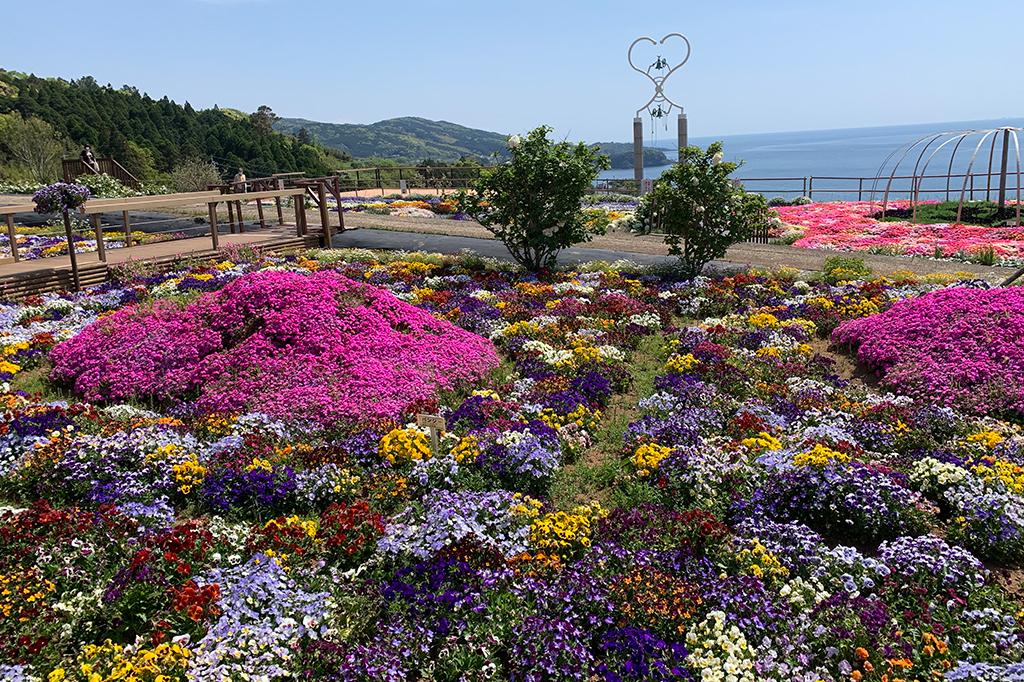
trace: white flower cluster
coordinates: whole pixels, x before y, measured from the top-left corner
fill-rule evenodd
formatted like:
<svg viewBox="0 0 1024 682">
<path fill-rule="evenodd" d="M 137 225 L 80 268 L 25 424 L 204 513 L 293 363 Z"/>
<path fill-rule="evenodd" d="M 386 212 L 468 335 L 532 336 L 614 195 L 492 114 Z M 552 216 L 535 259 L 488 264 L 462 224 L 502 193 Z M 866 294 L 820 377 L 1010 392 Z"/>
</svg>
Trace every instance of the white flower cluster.
<svg viewBox="0 0 1024 682">
<path fill-rule="evenodd" d="M 954 464 L 940 461 L 932 457 L 925 457 L 913 463 L 908 476 L 910 482 L 918 489 L 925 493 L 934 492 L 940 492 L 952 486 L 959 485 L 969 476 L 968 472 Z"/>
<path fill-rule="evenodd" d="M 742 632 L 734 625 L 727 626 L 725 613 L 721 611 L 711 611 L 707 617 L 687 634 L 686 640 L 690 653 L 686 660 L 687 665 L 699 674 L 699 679 L 703 682 L 755 682 L 754 661 L 754 654 Z"/>
<path fill-rule="evenodd" d="M 530 339 L 523 344 L 523 348 L 525 351 L 538 353 L 542 362 L 549 365 L 555 365 L 561 363 L 570 361 L 572 358 L 572 351 L 561 349 L 556 349 L 552 346 L 542 341 Z"/>
<path fill-rule="evenodd" d="M 660 317 L 657 313 L 651 312 L 634 314 L 624 319 L 620 320 L 620 326 L 634 325 L 650 329 L 660 329 L 661 325 Z"/>
</svg>

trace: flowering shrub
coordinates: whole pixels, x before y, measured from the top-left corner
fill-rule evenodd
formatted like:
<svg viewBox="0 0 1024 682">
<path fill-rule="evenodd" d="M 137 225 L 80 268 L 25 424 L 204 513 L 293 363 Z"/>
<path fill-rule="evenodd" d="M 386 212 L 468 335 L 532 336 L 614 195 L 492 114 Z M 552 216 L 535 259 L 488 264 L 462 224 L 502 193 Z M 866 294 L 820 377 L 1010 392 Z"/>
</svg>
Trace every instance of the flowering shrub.
<svg viewBox="0 0 1024 682">
<path fill-rule="evenodd" d="M 52 350 L 53 379 L 70 383 L 89 400 L 137 398 L 176 399 L 198 392 L 197 407 L 203 411 L 255 410 L 286 418 L 310 419 L 324 424 L 336 419 L 363 420 L 397 416 L 415 403 L 431 400 L 438 389 L 449 389 L 480 376 L 496 364 L 495 352 L 486 341 L 432 317 L 377 290 L 332 273 L 299 274 L 286 272 L 262 272 L 239 278 L 220 291 L 205 295 L 183 308 L 161 303 L 148 310 L 131 306 L 102 319 Z"/>
<path fill-rule="evenodd" d="M 996 289 L 963 288 L 947 289 L 897 303 L 883 313 L 843 323 L 832 335 L 833 342 L 854 346 L 859 360 L 880 375 L 884 385 L 923 401 L 932 401 L 980 414 L 1024 413 L 1024 375 L 1019 371 L 1024 365 L 1024 292 L 1018 288 Z"/>
<path fill-rule="evenodd" d="M 63 182 L 58 182 L 42 187 L 32 195 L 32 200 L 35 204 L 35 210 L 39 213 L 60 213 L 77 209 L 84 204 L 90 197 L 90 190 L 83 185 Z"/>
</svg>

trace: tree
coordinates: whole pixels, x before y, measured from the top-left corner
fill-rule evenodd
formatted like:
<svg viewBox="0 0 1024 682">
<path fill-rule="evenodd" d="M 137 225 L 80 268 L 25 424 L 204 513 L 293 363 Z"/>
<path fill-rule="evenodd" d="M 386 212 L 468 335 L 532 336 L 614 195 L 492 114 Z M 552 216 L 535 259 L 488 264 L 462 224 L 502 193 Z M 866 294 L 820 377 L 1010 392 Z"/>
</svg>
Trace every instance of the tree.
<svg viewBox="0 0 1024 682">
<path fill-rule="evenodd" d="M 301 127 L 297 133 L 296 138 L 299 144 L 306 145 L 312 144 L 313 140 L 310 133 L 305 127 Z"/>
<path fill-rule="evenodd" d="M 256 111 L 250 115 L 250 121 L 257 130 L 264 133 L 268 133 L 273 132 L 273 126 L 279 117 L 275 114 L 270 106 L 266 105 L 260 105 Z"/>
<path fill-rule="evenodd" d="M 170 173 L 170 186 L 177 192 L 192 192 L 206 190 L 208 185 L 221 183 L 220 174 L 215 164 L 211 161 L 207 161 L 200 158 L 183 159 Z"/>
<path fill-rule="evenodd" d="M 604 225 L 591 220 L 581 207 L 582 199 L 600 170 L 607 168 L 607 159 L 583 143 L 553 142 L 548 139 L 549 127 L 541 125 L 522 139 L 517 134 L 509 138 L 510 160 L 483 171 L 472 185 L 473 192 L 462 192 L 459 197 L 460 208 L 501 240 L 518 263 L 533 271 L 553 266 L 561 249 L 586 241 L 596 234 L 603 233 Z"/>
<path fill-rule="evenodd" d="M 3 121 L 0 125 L 0 146 L 6 149 L 11 159 L 27 167 L 37 181 L 44 183 L 55 179 L 59 173 L 59 163 L 66 147 L 52 126 L 44 120 L 34 117 L 23 118 L 18 112 L 2 116 Z"/>
<path fill-rule="evenodd" d="M 670 254 L 679 256 L 686 275 L 692 277 L 700 273 L 705 264 L 724 255 L 728 247 L 750 237 L 757 229 L 767 227 L 772 221 L 772 215 L 763 196 L 749 193 L 728 177 L 740 164 L 722 161 L 722 143 L 716 141 L 705 150 L 693 145 L 682 150 L 680 160 L 653 183 L 653 189 L 643 199 L 637 211 L 637 220 L 664 234 Z"/>
</svg>

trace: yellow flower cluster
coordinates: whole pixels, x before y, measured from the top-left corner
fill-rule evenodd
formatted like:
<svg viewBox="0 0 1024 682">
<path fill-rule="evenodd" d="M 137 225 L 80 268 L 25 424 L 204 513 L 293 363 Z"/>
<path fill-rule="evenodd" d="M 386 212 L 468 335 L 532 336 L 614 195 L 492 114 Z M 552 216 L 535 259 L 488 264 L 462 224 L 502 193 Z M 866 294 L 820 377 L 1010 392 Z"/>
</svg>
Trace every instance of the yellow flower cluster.
<svg viewBox="0 0 1024 682">
<path fill-rule="evenodd" d="M 1012 462 L 991 457 L 981 459 L 982 462 L 972 467 L 973 471 L 981 478 L 987 482 L 998 480 L 1011 492 L 1018 494 L 1024 493 L 1024 468 Z"/>
<path fill-rule="evenodd" d="M 659 466 L 660 462 L 672 452 L 672 448 L 655 443 L 649 443 L 639 446 L 632 456 L 631 460 L 637 469 L 638 474 L 643 477 L 648 475 Z"/>
<path fill-rule="evenodd" d="M 699 364 L 699 360 L 694 357 L 690 352 L 683 355 L 673 353 L 666 363 L 666 368 L 671 371 L 679 373 L 686 372 Z"/>
<path fill-rule="evenodd" d="M 871 315 L 879 312 L 879 306 L 872 300 L 865 298 L 853 298 L 843 297 L 840 302 L 839 307 L 839 312 L 842 316 L 849 317 L 859 317 Z"/>
<path fill-rule="evenodd" d="M 529 542 L 535 549 L 548 554 L 554 554 L 564 558 L 570 557 L 591 546 L 592 521 L 602 515 L 603 511 L 596 503 L 575 508 L 572 512 L 561 511 L 548 513 L 538 517 L 530 525 Z"/>
<path fill-rule="evenodd" d="M 825 310 L 829 310 L 833 308 L 835 304 L 830 299 L 821 296 L 810 298 L 806 301 L 807 305 Z"/>
<path fill-rule="evenodd" d="M 418 461 L 430 459 L 431 453 L 428 437 L 420 429 L 410 428 L 402 428 L 392 430 L 381 439 L 379 446 L 379 453 L 382 458 L 393 464 L 406 461 Z"/>
<path fill-rule="evenodd" d="M 214 266 L 217 270 L 221 271 L 225 271 L 235 267 L 235 263 L 229 260 L 225 260 L 218 263 Z"/>
<path fill-rule="evenodd" d="M 740 440 L 740 445 L 749 450 L 757 452 L 761 452 L 781 449 L 782 446 L 780 441 L 767 432 L 762 431 L 755 436 Z"/>
<path fill-rule="evenodd" d="M 480 453 L 479 444 L 477 438 L 471 435 L 467 435 L 459 440 L 459 441 L 451 450 L 451 454 L 456 461 L 460 463 L 467 462 L 474 462 Z"/>
<path fill-rule="evenodd" d="M 245 467 L 245 471 L 248 472 L 259 470 L 269 472 L 273 472 L 273 464 L 267 459 L 256 457 L 254 457 L 249 464 Z"/>
<path fill-rule="evenodd" d="M 593 431 L 599 426 L 602 415 L 601 411 L 597 410 L 592 410 L 584 405 L 579 405 L 575 410 L 565 415 L 559 415 L 553 409 L 545 408 L 541 413 L 540 417 L 543 422 L 555 430 L 560 429 L 570 424 L 574 424 L 588 431 Z"/>
<path fill-rule="evenodd" d="M 748 323 L 755 328 L 774 328 L 779 325 L 779 321 L 776 316 L 766 312 L 762 312 L 758 313 L 754 313 L 748 317 Z"/>
<path fill-rule="evenodd" d="M 512 506 L 511 511 L 516 514 L 532 519 L 536 519 L 540 516 L 540 512 L 542 508 L 542 502 L 534 498 L 516 493 L 516 497 L 520 500 L 516 504 Z"/>
<path fill-rule="evenodd" d="M 202 466 L 194 455 L 190 454 L 187 460 L 172 466 L 172 472 L 179 489 L 181 493 L 187 495 L 196 487 L 202 483 L 206 473 L 206 468 Z"/>
<path fill-rule="evenodd" d="M 310 539 L 315 539 L 319 526 L 319 522 L 315 519 L 303 519 L 297 515 L 293 515 L 283 519 L 283 522 L 276 519 L 271 519 L 264 524 L 264 529 L 273 529 L 284 530 L 290 528 L 298 528 Z"/>
<path fill-rule="evenodd" d="M 755 353 L 757 357 L 781 357 L 781 349 L 775 346 L 767 346 L 758 349 Z"/>
<path fill-rule="evenodd" d="M 758 578 L 768 581 L 774 579 L 785 580 L 789 574 L 789 570 L 781 564 L 778 558 L 763 545 L 757 538 L 750 541 L 750 547 L 740 550 L 736 555 L 736 560 L 744 571 Z"/>
<path fill-rule="evenodd" d="M 793 458 L 793 464 L 796 466 L 805 466 L 824 467 L 833 462 L 843 463 L 847 462 L 851 458 L 846 454 L 832 449 L 817 442 L 811 450 L 801 453 L 796 454 Z"/>
<path fill-rule="evenodd" d="M 27 573 L 9 574 L 0 574 L 0 615 L 3 620 L 12 618 L 22 622 L 29 619 L 23 615 L 23 609 L 35 609 L 44 603 L 47 596 L 55 590 L 55 585 L 51 581 L 43 579 L 33 570 Z"/>
<path fill-rule="evenodd" d="M 995 431 L 985 430 L 969 435 L 966 440 L 972 443 L 980 443 L 990 449 L 1003 442 L 1004 440 L 1003 436 Z"/>
<path fill-rule="evenodd" d="M 171 643 L 160 644 L 151 649 L 143 648 L 133 651 L 108 640 L 102 645 L 84 645 L 77 658 L 75 667 L 54 669 L 47 677 L 47 682 L 116 682 L 170 682 L 174 680 L 183 680 L 191 653 L 187 648 Z"/>
<path fill-rule="evenodd" d="M 21 369 L 21 366 L 15 363 L 11 362 L 7 360 L 0 360 L 0 373 L 13 375 L 18 373 Z"/>
</svg>

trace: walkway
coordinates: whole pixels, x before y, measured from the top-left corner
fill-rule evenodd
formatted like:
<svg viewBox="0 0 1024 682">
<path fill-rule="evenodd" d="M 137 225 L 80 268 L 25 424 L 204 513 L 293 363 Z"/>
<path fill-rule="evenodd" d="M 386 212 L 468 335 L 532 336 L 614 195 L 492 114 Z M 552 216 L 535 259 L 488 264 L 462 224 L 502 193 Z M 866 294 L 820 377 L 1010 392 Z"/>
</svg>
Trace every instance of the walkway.
<svg viewBox="0 0 1024 682">
<path fill-rule="evenodd" d="M 365 248 L 386 248 L 419 249 L 452 253 L 467 248 L 499 258 L 509 258 L 507 250 L 493 239 L 493 235 L 475 222 L 444 219 L 386 216 L 349 212 L 344 215 L 348 232 L 335 238 L 334 246 L 359 246 Z M 874 272 L 887 275 L 900 270 L 919 274 L 965 272 L 994 283 L 1001 282 L 1015 272 L 1015 268 L 988 266 L 949 260 L 937 260 L 879 255 L 862 252 L 842 254 L 838 252 L 818 249 L 801 249 L 786 245 L 742 243 L 731 247 L 723 260 L 716 263 L 721 267 L 730 264 L 730 269 L 791 267 L 805 271 L 819 271 L 828 256 L 847 255 L 861 257 Z M 615 233 L 595 238 L 584 246 L 566 250 L 560 261 L 567 263 L 597 259 L 615 260 L 623 258 L 642 263 L 666 262 L 673 259 L 667 255 L 667 248 L 660 237 Z"/>
</svg>

